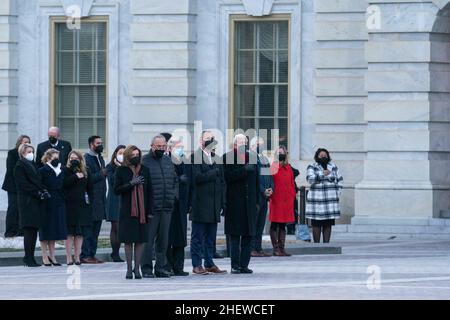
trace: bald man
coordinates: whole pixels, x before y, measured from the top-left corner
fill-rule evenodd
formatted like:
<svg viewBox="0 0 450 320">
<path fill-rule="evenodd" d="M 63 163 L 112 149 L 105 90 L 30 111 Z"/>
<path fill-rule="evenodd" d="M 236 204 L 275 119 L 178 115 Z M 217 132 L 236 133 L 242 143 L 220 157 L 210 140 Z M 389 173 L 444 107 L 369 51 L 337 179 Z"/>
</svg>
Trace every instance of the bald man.
<svg viewBox="0 0 450 320">
<path fill-rule="evenodd" d="M 57 149 L 60 153 L 59 158 L 62 165 L 66 165 L 67 161 L 68 155 L 72 150 L 71 143 L 60 139 L 60 129 L 57 127 L 50 127 L 48 131 L 48 140 L 43 142 L 38 145 L 36 153 L 36 164 L 41 167 L 45 165 L 41 162 L 41 158 L 48 149 L 53 148 Z"/>
</svg>

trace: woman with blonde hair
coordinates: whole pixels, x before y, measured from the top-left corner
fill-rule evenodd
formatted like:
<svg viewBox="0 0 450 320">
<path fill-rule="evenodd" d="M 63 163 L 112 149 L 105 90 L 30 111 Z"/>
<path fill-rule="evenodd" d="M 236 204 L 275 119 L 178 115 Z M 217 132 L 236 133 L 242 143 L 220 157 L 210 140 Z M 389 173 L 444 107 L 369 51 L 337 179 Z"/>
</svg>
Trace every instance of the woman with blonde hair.
<svg viewBox="0 0 450 320">
<path fill-rule="evenodd" d="M 285 251 L 286 231 L 286 224 L 291 223 L 295 221 L 294 212 L 294 202 L 296 195 L 294 176 L 293 170 L 288 161 L 287 157 L 288 153 L 286 147 L 280 145 L 275 154 L 275 159 L 271 166 L 271 171 L 274 183 L 274 191 L 270 199 L 270 211 L 269 220 L 271 221 L 270 232 L 270 236 L 273 247 L 273 256 L 291 256 Z"/>
<path fill-rule="evenodd" d="M 52 197 L 46 201 L 42 226 L 39 231 L 39 237 L 41 242 L 42 258 L 45 266 L 62 266 L 57 261 L 55 255 L 55 245 L 57 240 L 67 240 L 67 232 L 66 213 L 63 186 L 65 175 L 61 167 L 58 150 L 52 148 L 47 150 L 41 160 L 44 166 L 39 169 L 42 177 L 42 181 Z"/>
<path fill-rule="evenodd" d="M 67 230 L 66 251 L 67 265 L 81 265 L 80 258 L 83 237 L 86 235 L 88 228 L 92 223 L 92 210 L 90 200 L 92 198 L 91 177 L 86 166 L 84 158 L 80 152 L 74 150 L 69 153 L 68 158 L 67 166 L 64 170 L 65 175 L 64 180 L 65 202 L 66 210 Z M 72 258 L 72 246 L 74 246 L 74 255 Z"/>
<path fill-rule="evenodd" d="M 152 212 L 152 206 L 149 189 L 151 188 L 150 173 L 149 169 L 141 164 L 142 156 L 141 150 L 135 146 L 129 146 L 125 149 L 122 167 L 121 166 L 116 169 L 114 192 L 121 196 L 120 203 L 119 230 L 119 236 L 120 242 L 125 244 L 125 251 L 127 267 L 126 279 L 133 279 L 133 272 L 135 280 L 143 278 L 140 271 L 144 245 L 143 244 L 148 241 L 149 232 L 148 227 L 149 217 Z M 134 269 L 132 265 L 133 253 L 134 248 Z"/>
<path fill-rule="evenodd" d="M 27 144 L 31 143 L 30 137 L 26 135 L 20 135 L 16 142 L 15 148 L 8 151 L 6 162 L 6 172 L 4 182 L 1 188 L 6 191 L 8 196 L 8 205 L 5 224 L 5 238 L 10 237 L 14 237 L 21 236 L 22 233 L 19 227 L 19 219 L 17 199 L 17 194 L 16 185 L 14 177 L 14 169 L 19 158 L 18 150 L 21 144 L 27 143 Z"/>
</svg>

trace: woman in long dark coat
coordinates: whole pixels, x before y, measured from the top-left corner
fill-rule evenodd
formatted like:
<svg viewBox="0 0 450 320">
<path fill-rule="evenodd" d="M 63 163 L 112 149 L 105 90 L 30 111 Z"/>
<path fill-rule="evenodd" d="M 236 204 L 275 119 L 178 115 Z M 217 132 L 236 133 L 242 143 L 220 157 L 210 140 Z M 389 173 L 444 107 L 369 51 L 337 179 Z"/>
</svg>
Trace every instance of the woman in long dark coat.
<svg viewBox="0 0 450 320">
<path fill-rule="evenodd" d="M 61 164 L 59 160 L 59 151 L 53 148 L 47 150 L 42 158 L 42 163 L 45 165 L 39 169 L 42 177 L 42 182 L 49 192 L 52 197 L 45 202 L 45 206 L 42 225 L 39 231 L 39 238 L 41 242 L 42 258 L 45 266 L 60 266 L 55 257 L 55 246 L 57 240 L 67 240 L 67 229 L 65 203 L 63 191 L 64 173 L 61 168 Z"/>
<path fill-rule="evenodd" d="M 167 253 L 168 267 L 167 265 L 168 272 L 175 276 L 186 276 L 190 274 L 184 271 L 185 249 L 187 245 L 187 220 L 190 204 L 191 170 L 191 165 L 187 163 L 183 148 L 184 148 L 182 141 L 172 137 L 169 141 L 168 145 L 172 160 L 174 164 L 176 173 L 179 180 L 179 196 L 175 204 L 174 210 L 171 218 L 169 234 L 169 243 Z"/>
<path fill-rule="evenodd" d="M 106 166 L 108 185 L 108 191 L 106 203 L 106 220 L 111 222 L 110 239 L 111 248 L 112 248 L 111 258 L 113 262 L 124 262 L 120 257 L 119 253 L 121 244 L 119 239 L 118 232 L 118 226 L 120 207 L 120 196 L 114 193 L 114 186 L 116 169 L 122 165 L 123 161 L 123 154 L 126 147 L 125 145 L 118 145 L 112 155 L 110 163 Z"/>
<path fill-rule="evenodd" d="M 29 144 L 22 144 L 18 150 L 20 158 L 14 169 L 14 174 L 17 190 L 18 207 L 19 217 L 19 225 L 24 234 L 24 244 L 25 256 L 23 260 L 25 266 L 32 267 L 36 267 L 41 266 L 36 261 L 34 256 L 38 230 L 41 224 L 42 208 L 42 201 L 50 197 L 49 193 L 45 189 L 42 183 L 40 174 L 34 161 L 34 147 Z"/>
<path fill-rule="evenodd" d="M 80 265 L 80 257 L 83 238 L 86 234 L 89 227 L 92 223 L 92 208 L 89 199 L 92 199 L 91 177 L 85 163 L 84 158 L 80 152 L 74 150 L 69 153 L 67 166 L 64 170 L 64 186 L 67 226 L 68 236 L 65 244 L 66 248 L 67 265 Z M 74 260 L 72 257 L 72 244 L 74 247 Z"/>
<path fill-rule="evenodd" d="M 120 204 L 119 231 L 119 238 L 121 242 L 125 243 L 125 249 L 127 268 L 126 279 L 132 279 L 134 274 L 135 279 L 141 279 L 142 277 L 140 270 L 144 244 L 147 240 L 149 235 L 148 222 L 152 211 L 152 205 L 150 195 L 148 188 L 151 188 L 150 172 L 147 167 L 141 164 L 142 155 L 141 150 L 134 146 L 128 146 L 124 153 L 124 157 L 123 166 L 117 168 L 116 172 L 114 190 L 116 194 L 121 195 Z M 134 244 L 134 270 L 132 264 L 133 246 Z"/>
<path fill-rule="evenodd" d="M 253 273 L 248 267 L 251 255 L 251 240 L 256 234 L 257 205 L 259 202 L 259 179 L 258 175 L 256 154 L 248 151 L 246 136 L 240 134 L 235 137 L 233 150 L 223 156 L 225 182 L 227 183 L 226 194 L 227 203 L 225 217 L 225 234 L 229 236 L 230 242 L 230 250 L 232 273 Z"/>
<path fill-rule="evenodd" d="M 19 158 L 18 150 L 21 144 L 26 143 L 30 145 L 31 141 L 29 137 L 30 136 L 22 135 L 18 137 L 16 143 L 15 148 L 8 151 L 6 162 L 6 170 L 4 182 L 1 188 L 7 192 L 8 200 L 8 206 L 6 215 L 5 226 L 5 238 L 11 237 L 15 237 L 23 235 L 19 227 L 19 218 L 17 202 L 17 194 L 16 185 L 14 177 L 14 169 Z"/>
</svg>

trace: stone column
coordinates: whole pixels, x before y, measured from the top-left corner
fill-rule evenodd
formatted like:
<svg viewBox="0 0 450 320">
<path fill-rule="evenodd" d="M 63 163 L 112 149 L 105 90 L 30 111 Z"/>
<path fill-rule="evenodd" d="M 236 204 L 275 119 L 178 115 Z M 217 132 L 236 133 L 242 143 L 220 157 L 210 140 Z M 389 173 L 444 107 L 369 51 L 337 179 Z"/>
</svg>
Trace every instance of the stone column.
<svg viewBox="0 0 450 320">
<path fill-rule="evenodd" d="M 131 37 L 133 42 L 132 57 L 132 67 L 133 71 L 129 91 L 132 97 L 131 116 L 133 128 L 131 133 L 133 140 L 145 149 L 149 148 L 151 136 L 163 131 L 170 132 L 174 129 L 179 128 L 191 129 L 193 124 L 192 109 L 195 102 L 195 54 L 196 32 L 195 24 L 196 16 L 196 0 L 131 0 L 131 12 L 133 16 L 133 22 L 131 26 Z"/>
<path fill-rule="evenodd" d="M 363 181 L 356 186 L 355 200 L 356 214 L 354 221 L 374 223 L 377 219 L 387 224 L 394 220 L 406 224 L 408 219 L 416 221 L 440 217 L 441 211 L 450 209 L 450 106 L 449 102 L 450 82 L 449 64 L 450 60 L 449 41 L 450 20 L 448 16 L 438 16 L 439 8 L 431 1 L 413 1 L 415 2 L 371 0 L 370 4 L 375 5 L 380 14 L 380 27 L 369 30 L 369 40 L 366 47 L 366 56 L 369 66 L 366 82 L 368 100 L 365 106 L 365 116 L 368 126 L 365 136 L 365 148 L 367 152 Z M 439 28 L 433 27 L 435 22 L 439 24 Z M 436 28 L 436 34 L 432 33 L 432 28 Z"/>
</svg>

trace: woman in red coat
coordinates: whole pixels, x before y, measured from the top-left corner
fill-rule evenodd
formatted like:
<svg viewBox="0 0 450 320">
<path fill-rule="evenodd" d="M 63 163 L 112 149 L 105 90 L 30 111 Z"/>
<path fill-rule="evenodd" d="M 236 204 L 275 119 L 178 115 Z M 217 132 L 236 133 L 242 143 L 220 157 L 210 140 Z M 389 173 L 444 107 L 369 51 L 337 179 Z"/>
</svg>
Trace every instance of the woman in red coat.
<svg viewBox="0 0 450 320">
<path fill-rule="evenodd" d="M 286 229 L 286 224 L 295 222 L 294 213 L 294 202 L 296 195 L 293 170 L 292 169 L 288 162 L 287 155 L 287 151 L 284 146 L 280 146 L 275 155 L 277 160 L 274 161 L 271 166 L 271 172 L 273 176 L 274 184 L 274 191 L 270 199 L 270 211 L 269 220 L 271 221 L 270 232 L 271 241 L 273 246 L 273 256 L 291 256 L 285 251 Z"/>
</svg>

